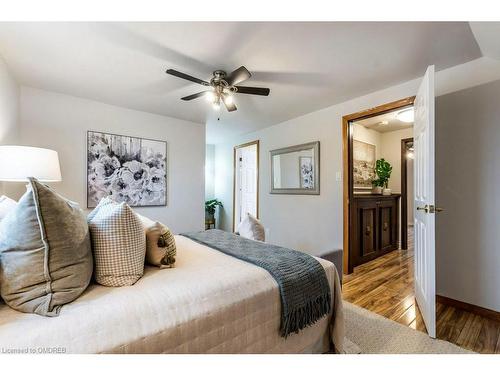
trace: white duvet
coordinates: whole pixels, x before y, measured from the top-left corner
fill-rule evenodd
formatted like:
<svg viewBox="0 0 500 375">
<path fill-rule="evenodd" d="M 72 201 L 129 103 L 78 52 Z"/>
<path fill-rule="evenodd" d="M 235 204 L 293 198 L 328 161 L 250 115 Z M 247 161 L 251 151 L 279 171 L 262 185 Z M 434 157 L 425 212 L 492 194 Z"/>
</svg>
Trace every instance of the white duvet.
<svg viewBox="0 0 500 375">
<path fill-rule="evenodd" d="M 332 313 L 315 324 L 285 339 L 279 335 L 280 317 L 280 298 L 277 284 L 267 271 L 180 236 L 176 236 L 177 250 L 177 263 L 174 269 L 146 268 L 144 276 L 133 286 L 116 288 L 93 285 L 77 300 L 63 307 L 59 316 L 51 318 L 17 312 L 0 302 L 0 353 L 12 352 L 119 353 L 316 353 L 329 351 L 331 341 L 337 351 L 342 351 L 344 333 L 342 305 L 338 275 L 332 263 L 319 259 L 325 270 L 331 286 L 333 306 Z"/>
</svg>

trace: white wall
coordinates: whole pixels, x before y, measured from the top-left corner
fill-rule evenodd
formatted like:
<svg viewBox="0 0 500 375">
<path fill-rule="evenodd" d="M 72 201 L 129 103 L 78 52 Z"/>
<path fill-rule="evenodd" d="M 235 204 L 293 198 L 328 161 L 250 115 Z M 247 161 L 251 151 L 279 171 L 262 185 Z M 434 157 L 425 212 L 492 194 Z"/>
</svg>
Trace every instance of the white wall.
<svg viewBox="0 0 500 375">
<path fill-rule="evenodd" d="M 382 133 L 375 130 L 366 128 L 362 125 L 353 122 L 353 139 L 367 143 L 372 144 L 376 146 L 375 153 L 375 159 L 377 160 L 381 158 L 380 153 L 381 155 L 381 141 Z"/>
<path fill-rule="evenodd" d="M 60 194 L 79 203 L 82 207 L 86 207 L 86 131 L 93 130 L 163 140 L 167 140 L 168 194 L 166 207 L 136 208 L 139 213 L 162 222 L 176 232 L 199 230 L 203 229 L 204 217 L 204 199 L 205 129 L 204 125 L 114 106 L 61 94 L 25 87 L 21 87 L 20 138 L 23 144 L 54 149 L 59 153 L 63 181 L 52 185 Z"/>
<path fill-rule="evenodd" d="M 206 147 L 205 170 L 205 199 L 207 200 L 215 198 L 215 145 L 211 144 L 207 144 Z"/>
<path fill-rule="evenodd" d="M 230 139 L 225 144 L 216 144 L 216 177 L 215 188 L 216 196 L 224 202 L 224 209 L 221 216 L 222 228 L 231 231 L 232 205 L 232 153 L 233 146 L 257 139 L 260 139 L 260 218 L 269 232 L 269 242 L 315 254 L 342 247 L 343 218 L 342 213 L 342 182 L 339 178 L 342 174 L 342 116 L 412 95 L 416 92 L 419 81 L 416 80 L 368 95 L 293 119 L 259 131 Z M 270 195 L 270 150 L 320 140 L 320 195 Z"/>
<path fill-rule="evenodd" d="M 19 104 L 19 86 L 9 71 L 9 70 L 3 59 L 0 56 L 0 145 L 16 144 L 18 140 L 18 126 Z M 0 195 L 5 194 L 10 196 L 12 187 L 9 184 L 0 182 Z"/>
<path fill-rule="evenodd" d="M 19 106 L 19 87 L 2 58 L 0 56 L 0 144 L 11 144 L 17 142 L 18 128 L 17 130 Z"/>
<path fill-rule="evenodd" d="M 437 258 L 437 293 L 458 300 L 495 310 L 500 311 L 500 139 L 500 81 L 494 82 L 440 97 L 436 100 L 436 204 L 446 210 L 436 216 Z"/>
<path fill-rule="evenodd" d="M 232 150 L 233 146 L 260 138 L 260 218 L 268 229 L 270 242 L 315 254 L 337 248 L 342 248 L 343 234 L 342 191 L 342 135 L 341 128 L 342 116 L 416 94 L 420 79 L 411 81 L 382 90 L 299 117 L 253 133 L 227 139 L 224 143 L 217 144 L 215 159 L 216 171 L 215 192 L 217 197 L 223 201 L 224 207 L 221 213 L 221 229 L 231 230 L 232 206 Z M 321 142 L 320 168 L 321 180 L 321 194 L 316 196 L 270 195 L 270 163 L 269 150 L 316 140 Z M 436 94 L 441 95 L 471 87 L 500 78 L 500 62 L 485 57 L 437 72 L 436 77 Z"/>
<path fill-rule="evenodd" d="M 394 193 L 401 193 L 401 140 L 407 138 L 413 138 L 413 128 L 399 130 L 383 133 L 381 134 L 380 149 L 381 147 L 380 158 L 384 158 L 393 167 L 388 186 Z"/>
</svg>

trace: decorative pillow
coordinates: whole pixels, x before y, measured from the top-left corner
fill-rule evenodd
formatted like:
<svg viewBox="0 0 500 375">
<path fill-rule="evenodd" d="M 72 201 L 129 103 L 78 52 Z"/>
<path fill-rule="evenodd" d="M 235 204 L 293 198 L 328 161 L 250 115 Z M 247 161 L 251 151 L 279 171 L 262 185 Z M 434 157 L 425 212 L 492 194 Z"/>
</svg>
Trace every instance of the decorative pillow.
<svg viewBox="0 0 500 375">
<path fill-rule="evenodd" d="M 5 302 L 12 308 L 23 312 L 34 313 L 45 316 L 57 316 L 62 306 L 74 300 L 87 288 L 92 275 L 93 265 L 89 234 L 85 215 L 78 205 L 61 197 L 50 188 L 31 178 L 29 182 L 29 188 L 17 204 L 13 211 L 0 223 L 0 292 Z"/>
<path fill-rule="evenodd" d="M 239 235 L 246 238 L 250 239 L 265 242 L 265 228 L 258 219 L 251 215 L 248 212 L 245 218 L 239 225 L 238 228 Z"/>
<path fill-rule="evenodd" d="M 148 218 L 141 215 L 137 214 L 141 220 L 142 224 L 143 224 L 146 236 L 146 261 L 151 264 L 163 268 L 171 268 L 175 266 L 176 246 L 174 237 L 170 229 L 161 223 L 153 221 Z"/>
<path fill-rule="evenodd" d="M 108 197 L 102 199 L 96 208 L 89 214 L 88 219 L 95 262 L 95 279 L 97 283 L 106 286 L 127 286 L 132 285 L 142 277 L 144 270 L 144 263 L 146 247 L 146 241 L 141 221 L 131 208 L 125 202 L 117 203 Z"/>
<path fill-rule="evenodd" d="M 6 215 L 16 207 L 17 203 L 16 201 L 10 198 L 3 195 L 0 198 L 0 221 L 2 221 Z"/>
</svg>

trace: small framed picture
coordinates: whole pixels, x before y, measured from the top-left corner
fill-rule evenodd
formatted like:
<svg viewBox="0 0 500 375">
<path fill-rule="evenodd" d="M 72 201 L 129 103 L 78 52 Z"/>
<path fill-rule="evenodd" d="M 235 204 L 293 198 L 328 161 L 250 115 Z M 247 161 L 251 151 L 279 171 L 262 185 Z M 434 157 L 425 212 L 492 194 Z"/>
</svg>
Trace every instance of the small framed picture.
<svg viewBox="0 0 500 375">
<path fill-rule="evenodd" d="M 314 177 L 313 158 L 310 156 L 300 156 L 299 159 L 300 181 L 300 188 L 305 189 L 314 189 Z"/>
</svg>

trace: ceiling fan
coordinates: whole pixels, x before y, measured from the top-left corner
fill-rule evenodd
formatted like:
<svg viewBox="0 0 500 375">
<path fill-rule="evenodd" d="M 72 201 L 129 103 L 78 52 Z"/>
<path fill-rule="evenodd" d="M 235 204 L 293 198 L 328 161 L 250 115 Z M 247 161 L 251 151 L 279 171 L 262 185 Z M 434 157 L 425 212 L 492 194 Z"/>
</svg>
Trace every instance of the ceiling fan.
<svg viewBox="0 0 500 375">
<path fill-rule="evenodd" d="M 197 83 L 204 86 L 210 87 L 210 89 L 180 98 L 183 100 L 188 101 L 204 96 L 213 104 L 214 109 L 219 109 L 222 100 L 228 112 L 236 111 L 237 109 L 233 99 L 233 94 L 238 93 L 255 95 L 268 96 L 270 92 L 270 88 L 239 86 L 238 84 L 249 79 L 252 75 L 243 65 L 228 75 L 224 70 L 215 70 L 213 73 L 213 78 L 208 82 L 173 69 L 168 69 L 166 73 L 177 77 Z"/>
</svg>

